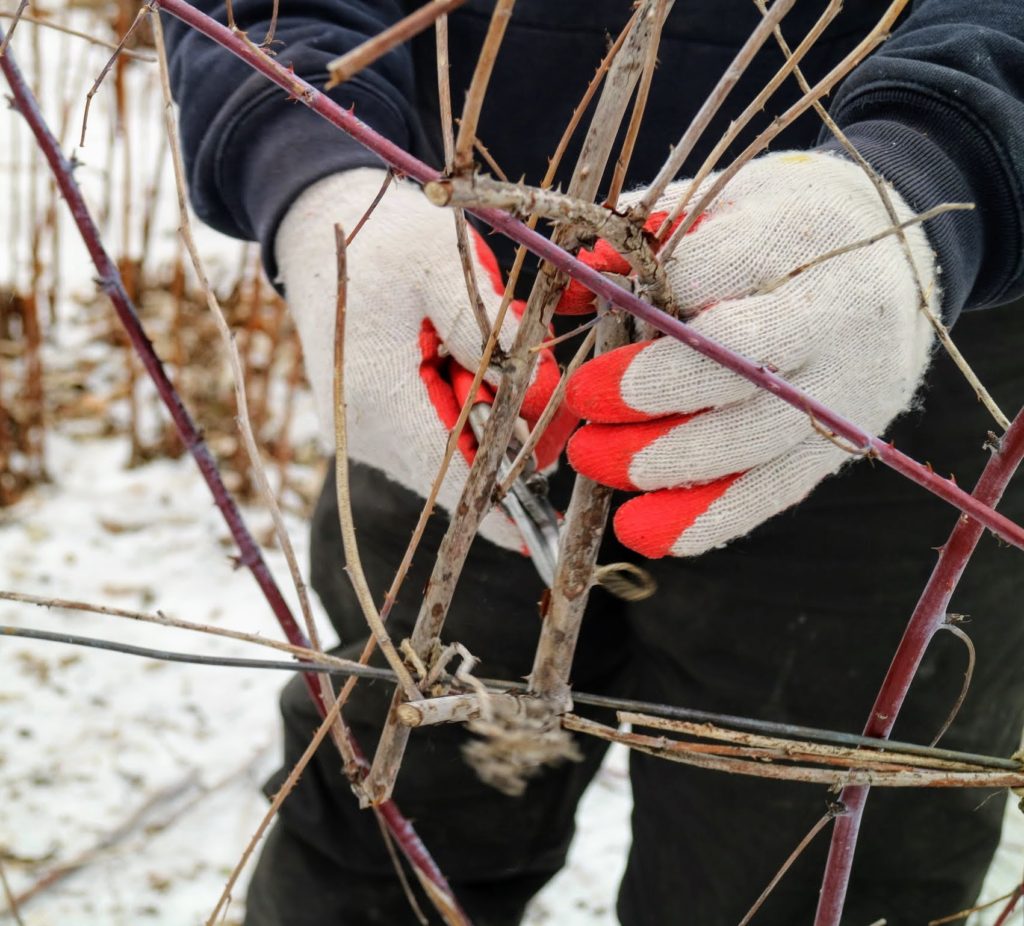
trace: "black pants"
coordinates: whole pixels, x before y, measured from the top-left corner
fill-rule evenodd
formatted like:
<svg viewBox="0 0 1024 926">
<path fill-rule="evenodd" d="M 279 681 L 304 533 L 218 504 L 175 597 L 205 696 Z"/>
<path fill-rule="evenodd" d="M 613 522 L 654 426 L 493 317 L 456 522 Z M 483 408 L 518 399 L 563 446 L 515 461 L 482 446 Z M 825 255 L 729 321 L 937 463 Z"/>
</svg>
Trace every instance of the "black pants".
<svg viewBox="0 0 1024 926">
<path fill-rule="evenodd" d="M 575 688 L 710 710 L 859 732 L 917 597 L 956 518 L 956 512 L 880 465 L 861 461 L 821 485 L 807 501 L 740 541 L 692 561 L 664 560 L 649 564 L 661 589 L 653 599 L 628 606 L 595 590 L 574 667 Z M 634 797 L 632 848 L 620 895 L 619 916 L 626 926 L 678 923 L 734 926 L 827 804 L 825 789 L 703 771 L 636 754 L 630 760 Z M 506 798 L 478 782 L 460 758 L 461 728 L 414 731 L 395 794 L 478 926 L 514 926 L 531 896 L 561 867 L 572 834 L 575 805 L 602 758 L 603 744 L 581 737 L 584 761 L 547 772 L 519 799 Z M 358 810 L 331 748 L 325 745 L 285 805 L 256 870 L 249 896 L 248 926 L 414 924 L 371 814 Z M 844 923 L 920 924 L 971 905 L 999 839 L 1002 803 L 977 790 L 875 789 L 869 798 Z M 966 628 L 977 649 L 977 667 L 969 695 L 943 746 L 1007 756 L 1019 746 L 1024 704 L 1024 623 L 1020 615 L 1024 577 L 1020 555 L 986 535 L 961 584 L 952 609 L 971 616 Z M 513 679 L 528 672 L 537 635 L 540 583 L 528 561 L 478 541 L 472 552 L 444 633 L 484 659 L 479 674 Z M 970 487 L 988 458 L 982 445 L 991 423 L 951 364 L 937 357 L 924 398 L 927 411 L 906 415 L 890 432 L 897 446 Z M 421 503 L 375 473 L 356 467 L 353 494 L 364 566 L 378 599 L 389 584 Z M 1023 398 L 1024 317 L 1019 306 L 968 315 L 957 326 L 958 343 L 1011 415 Z M 906 741 L 929 742 L 959 693 L 966 661 L 965 647 L 950 634 L 939 634 L 930 647 L 893 735 Z M 341 635 L 343 655 L 357 655 L 367 634 L 343 570 L 331 484 L 313 521 L 313 582 Z M 812 922 L 828 839 L 823 834 L 784 879 L 754 922 L 791 925 Z M 299 757 L 319 720 L 297 678 L 281 697 L 286 731 L 285 771 Z M 395 639 L 408 634 L 444 525 L 436 519 L 391 620 Z M 361 683 L 345 713 L 359 739 L 371 750 L 391 697 L 389 686 Z M 1024 485 L 1015 485 L 1000 508 L 1016 521 L 1024 520 Z M 610 541 L 602 560 L 630 558 Z"/>
</svg>

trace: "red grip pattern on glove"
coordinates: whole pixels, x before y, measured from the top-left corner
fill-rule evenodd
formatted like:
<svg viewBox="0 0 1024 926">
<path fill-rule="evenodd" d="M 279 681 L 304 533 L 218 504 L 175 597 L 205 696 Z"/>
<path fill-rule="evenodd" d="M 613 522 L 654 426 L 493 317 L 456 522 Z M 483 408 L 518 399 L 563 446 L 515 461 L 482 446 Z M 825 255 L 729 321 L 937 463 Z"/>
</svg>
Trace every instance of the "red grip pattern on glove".
<svg viewBox="0 0 1024 926">
<path fill-rule="evenodd" d="M 577 256 L 580 261 L 598 272 L 611 273 L 628 276 L 633 272 L 628 262 L 605 239 L 599 239 L 592 250 L 582 249 Z M 596 310 L 595 296 L 587 287 L 575 280 L 570 280 L 556 308 L 557 314 L 569 315 L 590 314 Z M 652 239 L 668 215 L 667 211 L 651 213 L 643 228 Z M 684 212 L 669 228 L 665 237 L 687 218 Z M 687 233 L 694 231 L 702 221 L 703 215 Z"/>
<path fill-rule="evenodd" d="M 650 492 L 629 500 L 619 507 L 612 520 L 616 535 L 625 546 L 651 559 L 661 558 L 669 554 L 678 540 L 712 504 L 722 497 L 743 474 L 733 474 L 706 484 Z"/>
<path fill-rule="evenodd" d="M 422 324 L 419 339 L 421 358 L 419 373 L 440 421 L 449 432 L 456 423 L 474 374 L 441 351 L 442 342 L 433 324 L 426 318 Z M 533 428 L 558 384 L 561 372 L 551 350 L 543 350 L 540 355 L 533 381 L 525 394 L 520 416 Z M 564 403 L 556 413 L 537 445 L 535 453 L 539 469 L 545 470 L 556 462 L 579 419 Z M 470 235 L 477 258 L 484 269 L 496 294 L 504 295 L 504 287 L 501 272 L 494 254 L 480 235 L 470 228 Z M 478 446 L 475 437 L 467 424 L 458 440 L 459 452 L 471 464 Z M 493 402 L 493 390 L 487 383 L 481 383 L 476 401 Z M 509 305 L 517 318 L 521 318 L 527 304 L 521 300 L 514 300 Z"/>
</svg>

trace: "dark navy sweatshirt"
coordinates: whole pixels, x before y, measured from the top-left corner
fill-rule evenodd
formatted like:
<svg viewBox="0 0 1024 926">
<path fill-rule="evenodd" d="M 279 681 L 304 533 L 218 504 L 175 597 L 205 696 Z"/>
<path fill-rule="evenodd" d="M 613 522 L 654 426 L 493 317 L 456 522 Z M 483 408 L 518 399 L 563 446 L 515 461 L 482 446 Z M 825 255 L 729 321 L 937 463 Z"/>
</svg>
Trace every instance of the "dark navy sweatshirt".
<svg viewBox="0 0 1024 926">
<path fill-rule="evenodd" d="M 976 211 L 947 213 L 925 226 L 943 269 L 944 311 L 951 322 L 961 309 L 1000 304 L 1024 294 L 1024 0 L 917 0 L 885 44 L 848 76 L 828 105 L 831 113 L 870 162 L 918 212 L 947 201 L 974 201 Z M 229 235 L 260 241 L 273 279 L 273 238 L 283 214 L 304 188 L 333 172 L 380 163 L 377 158 L 206 38 L 165 17 L 191 197 L 200 218 Z M 538 182 L 568 119 L 608 45 L 633 12 L 630 0 L 518 0 L 501 49 L 477 134 L 508 176 Z M 648 182 L 760 17 L 751 0 L 679 0 L 666 23 L 648 108 L 628 177 L 631 188 Z M 433 33 L 430 29 L 330 93 L 376 130 L 434 166 L 442 167 Z M 282 0 L 275 47 L 277 59 L 317 86 L 324 85 L 328 62 L 421 5 L 422 0 Z M 801 64 L 813 84 L 864 37 L 888 4 L 886 0 L 851 0 Z M 451 77 L 455 110 L 459 110 L 493 8 L 493 0 L 470 0 L 449 17 Z M 692 173 L 725 127 L 784 61 L 772 40 L 757 56 L 681 174 Z M 777 139 L 772 148 L 836 147 L 813 113 L 806 114 Z M 272 0 L 233 0 L 236 23 L 258 42 L 271 19 Z M 824 0 L 799 0 L 782 24 L 789 43 L 795 46 L 824 9 Z M 736 153 L 771 119 L 800 96 L 791 78 L 726 157 Z M 223 22 L 223 0 L 198 0 L 195 4 Z M 578 151 L 571 148 L 564 160 L 563 182 Z M 502 259 L 511 247 L 494 236 L 491 240 Z"/>
</svg>

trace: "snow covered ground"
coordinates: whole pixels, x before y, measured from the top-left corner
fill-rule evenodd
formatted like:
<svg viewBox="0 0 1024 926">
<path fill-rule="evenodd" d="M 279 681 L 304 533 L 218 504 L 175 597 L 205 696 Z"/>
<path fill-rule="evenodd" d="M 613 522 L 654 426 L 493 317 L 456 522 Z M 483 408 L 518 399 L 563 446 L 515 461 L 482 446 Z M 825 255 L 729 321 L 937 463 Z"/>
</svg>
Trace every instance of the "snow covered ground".
<svg viewBox="0 0 1024 926">
<path fill-rule="evenodd" d="M 280 759 L 275 696 L 283 680 L 279 673 L 170 664 L 121 655 L 11 638 L 0 648 L 0 840 L 12 889 L 18 893 L 70 860 L 84 861 L 80 870 L 51 885 L 23 907 L 25 924 L 181 924 L 202 922 L 210 911 L 230 870 L 265 809 L 258 785 Z M 227 535 L 190 460 L 155 462 L 131 471 L 123 468 L 128 448 L 122 440 L 82 440 L 56 435 L 50 445 L 50 462 L 55 481 L 0 515 L 0 588 L 165 613 L 280 638 L 274 622 L 249 574 L 232 569 Z M 532 923 L 610 923 L 614 881 L 621 867 L 630 801 L 621 755 L 602 774 L 587 799 L 576 862 L 536 903 Z M 163 648 L 227 655 L 267 656 L 260 647 L 118 619 L 0 602 L 0 623 L 77 633 Z M 302 559 L 305 533 L 299 518 L 289 523 Z M 271 566 L 287 588 L 283 557 L 271 550 Z M 252 518 L 258 530 L 267 522 L 257 514 Z"/>
</svg>

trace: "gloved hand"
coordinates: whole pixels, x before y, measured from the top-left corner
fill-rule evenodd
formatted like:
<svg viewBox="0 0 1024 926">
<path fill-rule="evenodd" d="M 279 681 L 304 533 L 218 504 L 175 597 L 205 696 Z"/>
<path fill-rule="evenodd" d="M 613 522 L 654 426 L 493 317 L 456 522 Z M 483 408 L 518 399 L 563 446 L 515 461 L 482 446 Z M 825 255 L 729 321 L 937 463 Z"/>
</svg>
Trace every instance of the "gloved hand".
<svg viewBox="0 0 1024 926">
<path fill-rule="evenodd" d="M 452 387 L 452 366 L 456 363 L 475 372 L 482 354 L 482 336 L 467 295 L 452 216 L 429 204 L 414 184 L 395 181 L 347 250 L 347 289 L 345 379 L 350 457 L 380 470 L 421 497 L 428 494 L 461 406 Z M 335 222 L 349 234 L 382 186 L 383 170 L 363 168 L 325 178 L 304 191 L 285 215 L 275 240 L 275 252 L 287 299 L 302 341 L 307 373 L 316 399 L 325 438 L 333 446 L 333 363 L 336 286 Z M 484 241 L 471 230 L 471 249 L 480 293 L 489 317 L 495 319 L 504 289 L 496 260 Z M 532 427 L 556 385 L 560 374 L 551 352 L 544 352 L 520 413 Z M 456 505 L 477 444 L 468 428 L 462 436 L 437 500 L 449 513 Z M 536 450 L 540 467 L 549 467 L 556 460 L 575 421 L 566 414 L 558 416 Z M 480 534 L 504 547 L 522 549 L 522 541 L 515 527 L 498 511 L 486 515 Z M 517 326 L 512 304 L 498 339 L 503 350 L 511 347 Z M 489 370 L 486 380 L 495 385 L 499 375 Z"/>
<path fill-rule="evenodd" d="M 702 309 L 690 324 L 701 333 L 772 369 L 819 401 L 876 434 L 910 405 L 927 365 L 934 332 L 921 307 L 915 278 L 896 235 L 817 265 L 768 293 L 744 295 L 827 251 L 871 236 L 891 225 L 872 183 L 856 164 L 822 152 L 780 152 L 746 164 L 676 249 L 665 269 L 679 306 Z M 810 417 L 674 340 L 661 338 L 621 348 L 585 363 L 570 380 L 566 403 L 589 423 L 572 437 L 567 453 L 574 469 L 605 485 L 645 493 L 622 504 L 614 516 L 615 532 L 624 544 L 649 557 L 697 555 L 748 533 L 760 523 L 802 500 L 816 484 L 853 457 L 816 429 Z M 906 232 L 933 309 L 938 304 L 937 265 L 921 226 L 911 226 Z M 597 269 L 627 272 L 605 243 L 587 258 Z M 676 182 L 655 207 L 663 215 L 671 210 L 688 185 Z M 591 302 L 578 287 L 567 290 L 564 308 L 577 313 Z M 902 221 L 914 214 L 894 190 L 889 190 Z"/>
</svg>

